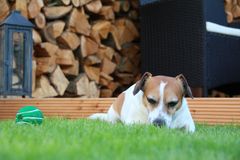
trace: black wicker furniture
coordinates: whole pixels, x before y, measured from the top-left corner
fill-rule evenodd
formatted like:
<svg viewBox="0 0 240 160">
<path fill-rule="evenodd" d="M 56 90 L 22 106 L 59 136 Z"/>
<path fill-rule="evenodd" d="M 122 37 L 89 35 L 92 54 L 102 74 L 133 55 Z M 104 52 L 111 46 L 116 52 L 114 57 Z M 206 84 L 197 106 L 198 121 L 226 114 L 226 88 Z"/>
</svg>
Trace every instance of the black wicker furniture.
<svg viewBox="0 0 240 160">
<path fill-rule="evenodd" d="M 227 24 L 226 17 L 224 10 L 224 0 L 151 0 L 149 4 L 147 0 L 142 0 L 141 11 L 141 54 L 142 72 L 148 71 L 154 74 L 159 74 L 173 76 L 181 73 L 185 75 L 190 85 L 194 88 L 203 88 L 203 96 L 207 96 L 207 90 L 223 85 L 233 83 L 240 82 L 240 37 L 211 32 L 207 31 L 206 26 L 207 21 L 215 23 L 224 26 L 240 28 L 238 24 Z"/>
</svg>

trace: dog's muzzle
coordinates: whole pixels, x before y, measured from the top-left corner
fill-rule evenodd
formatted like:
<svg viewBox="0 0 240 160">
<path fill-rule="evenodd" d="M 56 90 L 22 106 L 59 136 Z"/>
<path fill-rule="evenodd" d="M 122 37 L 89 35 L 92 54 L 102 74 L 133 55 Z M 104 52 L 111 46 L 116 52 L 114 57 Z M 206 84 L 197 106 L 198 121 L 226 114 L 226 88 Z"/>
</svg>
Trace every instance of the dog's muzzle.
<svg viewBox="0 0 240 160">
<path fill-rule="evenodd" d="M 165 125 L 166 125 L 166 124 L 165 120 L 158 118 L 154 120 L 153 123 L 155 126 L 161 127 Z"/>
</svg>

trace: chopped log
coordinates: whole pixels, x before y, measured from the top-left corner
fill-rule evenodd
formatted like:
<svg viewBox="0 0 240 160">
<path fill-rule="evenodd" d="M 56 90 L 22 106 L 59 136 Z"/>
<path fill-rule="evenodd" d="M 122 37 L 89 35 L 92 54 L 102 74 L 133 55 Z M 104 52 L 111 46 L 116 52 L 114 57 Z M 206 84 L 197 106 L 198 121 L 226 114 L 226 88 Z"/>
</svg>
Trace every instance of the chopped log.
<svg viewBox="0 0 240 160">
<path fill-rule="evenodd" d="M 34 44 L 37 44 L 42 42 L 42 39 L 39 33 L 34 29 L 32 31 L 33 40 Z"/>
<path fill-rule="evenodd" d="M 111 33 L 114 40 L 116 49 L 121 50 L 120 36 L 119 33 L 118 29 L 113 25 L 111 25 L 110 33 Z"/>
<path fill-rule="evenodd" d="M 98 52 L 98 44 L 89 38 L 85 37 L 86 36 L 81 36 L 81 54 L 83 58 L 87 56 L 95 53 Z"/>
<path fill-rule="evenodd" d="M 74 8 L 70 16 L 68 24 L 70 29 L 70 31 L 80 33 L 88 36 L 89 35 L 91 31 L 90 32 L 91 27 L 87 19 L 87 16 L 84 14 L 83 14 L 81 10 Z"/>
<path fill-rule="evenodd" d="M 52 37 L 55 38 L 59 37 L 63 32 L 65 26 L 65 22 L 60 20 L 56 20 L 58 21 L 55 21 L 48 23 L 46 28 L 47 28 L 48 33 L 51 34 Z"/>
<path fill-rule="evenodd" d="M 225 9 L 226 12 L 231 12 L 233 7 L 232 2 L 232 0 L 225 0 L 225 7 L 224 5 Z"/>
<path fill-rule="evenodd" d="M 93 65 L 100 64 L 102 62 L 100 58 L 96 55 L 89 55 L 91 56 L 87 56 L 84 60 L 84 64 L 87 65 Z"/>
<path fill-rule="evenodd" d="M 6 18 L 9 13 L 9 8 L 10 10 L 7 0 L 0 0 L 0 21 L 2 21 Z"/>
<path fill-rule="evenodd" d="M 120 83 L 111 81 L 108 85 L 107 87 L 111 90 L 112 90 L 113 93 L 120 85 Z"/>
<path fill-rule="evenodd" d="M 43 74 L 46 73 L 52 73 L 55 69 L 57 65 L 56 64 L 56 57 L 54 56 L 50 57 L 37 57 L 35 58 L 36 60 L 37 67 L 36 71 L 36 75 L 38 76 Z"/>
<path fill-rule="evenodd" d="M 79 7 L 80 5 L 80 0 L 71 0 L 72 3 L 74 7 Z"/>
<path fill-rule="evenodd" d="M 122 56 L 117 52 L 116 51 L 113 57 L 113 62 L 117 63 L 115 64 L 120 64 L 122 59 Z"/>
<path fill-rule="evenodd" d="M 117 29 L 118 33 L 118 37 L 117 37 L 120 44 L 121 45 L 132 41 L 137 38 L 139 38 L 139 33 L 137 29 L 133 23 L 133 22 L 129 20 L 124 18 L 125 19 L 120 19 L 115 22 L 115 25 Z"/>
<path fill-rule="evenodd" d="M 44 2 L 45 6 L 49 7 L 58 6 L 62 4 L 63 3 L 59 0 L 44 0 Z"/>
<path fill-rule="evenodd" d="M 64 74 L 68 76 L 77 76 L 79 73 L 79 60 L 74 60 L 73 65 L 71 66 L 61 66 L 61 68 Z"/>
<path fill-rule="evenodd" d="M 56 44 L 56 38 L 60 36 L 63 32 L 65 26 L 65 22 L 60 20 L 55 20 L 57 21 L 49 22 L 47 25 L 43 30 L 43 32 L 44 36 L 47 41 L 52 43 L 55 44 Z"/>
<path fill-rule="evenodd" d="M 77 8 L 80 6 L 86 5 L 88 3 L 92 1 L 93 0 L 71 0 L 73 5 Z"/>
<path fill-rule="evenodd" d="M 104 78 L 109 81 L 113 81 L 113 77 L 110 76 L 104 72 L 101 72 L 100 75 L 103 79 Z"/>
<path fill-rule="evenodd" d="M 138 14 L 139 6 L 138 0 L 123 0 L 77 0 L 74 5 L 71 0 L 62 0 L 58 1 L 54 0 L 27 0 L 29 3 L 28 10 L 35 7 L 36 9 L 29 16 L 39 29 L 33 31 L 34 43 L 34 54 L 36 57 L 37 68 L 36 73 L 37 77 L 45 74 L 49 77 L 55 70 L 58 65 L 64 74 L 70 81 L 80 74 L 79 73 L 80 69 L 85 71 L 88 81 L 91 80 L 88 84 L 88 89 L 85 94 L 79 95 L 76 93 L 70 95 L 75 96 L 96 97 L 91 94 L 99 93 L 98 84 L 102 89 L 106 89 L 105 93 L 111 93 L 107 95 L 117 94 L 116 88 L 121 90 L 134 82 L 136 76 L 139 72 L 140 61 L 140 57 L 138 44 L 134 44 L 139 37 L 138 28 L 133 24 L 139 20 Z M 42 21 L 37 20 L 38 14 L 35 12 L 44 13 L 47 22 L 45 27 L 41 26 Z M 55 52 L 41 45 L 47 42 L 58 47 Z M 37 2 L 39 1 L 44 1 L 45 3 L 41 10 L 37 9 Z M 63 8 L 70 8 L 70 10 L 64 14 L 62 14 Z M 95 91 L 90 91 L 91 84 Z M 66 91 L 60 94 L 67 95 Z M 54 20 L 56 17 L 61 19 Z M 40 32 L 42 37 L 38 36 Z M 74 40 L 76 38 L 79 40 Z"/>
<path fill-rule="evenodd" d="M 74 55 L 72 51 L 73 50 L 65 49 L 58 49 L 56 53 L 56 64 L 63 65 L 73 65 L 74 63 L 74 59 L 75 61 Z"/>
<path fill-rule="evenodd" d="M 91 66 L 84 65 L 84 70 L 87 75 L 91 81 L 92 80 L 93 80 L 97 83 L 99 83 L 100 73 L 100 68 Z"/>
<path fill-rule="evenodd" d="M 94 30 L 91 30 L 90 37 L 92 39 L 97 43 L 99 44 L 97 45 L 101 45 L 101 40 L 100 36 L 98 32 Z"/>
<path fill-rule="evenodd" d="M 17 10 L 21 12 L 21 15 L 25 17 L 26 18 L 28 18 L 28 11 L 27 6 L 28 0 L 16 0 L 15 5 L 15 10 Z"/>
<path fill-rule="evenodd" d="M 137 0 L 130 0 L 131 6 L 133 9 L 139 9 L 140 4 L 138 3 L 141 1 Z"/>
<path fill-rule="evenodd" d="M 240 6 L 236 5 L 233 7 L 232 14 L 233 12 L 233 17 L 236 18 L 240 17 Z"/>
<path fill-rule="evenodd" d="M 136 66 L 138 66 L 140 62 L 140 58 L 138 52 L 139 54 L 140 49 L 138 45 L 130 43 L 126 45 L 123 45 L 123 47 L 121 51 L 120 51 L 122 56 L 128 57 L 129 60 Z M 130 53 L 132 54 L 129 54 Z"/>
<path fill-rule="evenodd" d="M 50 80 L 55 89 L 58 93 L 58 94 L 62 96 L 64 93 L 69 84 L 69 82 L 62 71 L 59 66 L 57 66 L 54 71 L 50 74 Z"/>
<path fill-rule="evenodd" d="M 44 14 L 40 12 L 35 18 L 34 21 L 36 25 L 39 29 L 43 29 L 46 25 L 46 20 Z"/>
<path fill-rule="evenodd" d="M 113 7 L 113 11 L 117 13 L 119 13 L 121 8 L 121 2 L 119 1 L 114 1 L 112 7 Z"/>
<path fill-rule="evenodd" d="M 231 12 L 225 12 L 227 16 L 227 22 L 229 23 L 233 22 L 233 16 Z"/>
<path fill-rule="evenodd" d="M 50 43 L 48 42 L 43 42 L 45 43 L 40 43 L 34 46 L 34 51 L 35 49 L 34 56 L 37 57 L 50 57 L 54 56 L 58 48 L 58 46 Z"/>
<path fill-rule="evenodd" d="M 90 81 L 88 90 L 88 94 L 87 97 L 90 98 L 99 98 L 100 94 L 100 90 L 98 89 L 97 85 L 94 81 Z"/>
<path fill-rule="evenodd" d="M 134 75 L 129 73 L 117 73 L 115 74 L 118 79 L 118 82 L 123 85 L 128 85 L 133 83 L 134 79 Z"/>
<path fill-rule="evenodd" d="M 104 58 L 102 63 L 101 70 L 103 72 L 109 75 L 109 74 L 113 73 L 116 67 L 116 64 L 114 63 L 110 60 L 108 58 Z"/>
<path fill-rule="evenodd" d="M 77 95 L 83 96 L 88 94 L 89 82 L 89 80 L 87 76 L 85 75 L 87 74 L 80 74 L 75 81 L 76 83 Z"/>
<path fill-rule="evenodd" d="M 107 86 L 111 83 L 109 82 L 113 81 L 113 77 L 110 76 L 103 72 L 100 73 L 100 78 L 99 83 L 100 85 L 108 87 Z"/>
<path fill-rule="evenodd" d="M 43 35 L 44 41 L 57 45 L 57 40 L 54 38 L 53 37 L 51 34 L 51 32 L 48 32 L 47 27 L 43 28 L 42 32 L 43 30 Z"/>
<path fill-rule="evenodd" d="M 44 5 L 43 0 L 31 0 L 29 4 L 28 5 L 28 14 L 30 19 L 33 18 L 37 17 L 40 13 L 41 11 L 41 9 Z"/>
<path fill-rule="evenodd" d="M 102 20 L 98 21 L 93 25 L 92 30 L 93 30 L 98 33 L 99 33 L 99 34 L 102 39 L 106 39 L 107 38 L 109 33 L 111 29 L 111 23 L 109 21 L 105 20 Z"/>
<path fill-rule="evenodd" d="M 89 82 L 89 80 L 87 76 L 85 75 L 87 74 L 82 73 L 78 75 L 74 80 L 75 81 L 70 82 L 66 90 L 68 92 L 73 94 L 77 94 L 79 96 L 84 96 L 88 94 Z"/>
<path fill-rule="evenodd" d="M 128 12 L 128 17 L 133 20 L 137 21 L 139 19 L 139 15 L 137 11 L 136 10 L 132 10 Z"/>
<path fill-rule="evenodd" d="M 128 0 L 123 0 L 125 1 L 121 1 L 121 7 L 122 11 L 127 12 L 128 12 L 130 8 L 130 4 Z"/>
<path fill-rule="evenodd" d="M 232 0 L 232 4 L 234 5 L 237 5 L 237 0 Z"/>
<path fill-rule="evenodd" d="M 103 98 L 107 98 L 111 97 L 113 93 L 111 89 L 101 89 L 100 92 L 100 97 Z"/>
<path fill-rule="evenodd" d="M 100 0 L 93 0 L 93 1 L 87 4 L 86 5 L 87 10 L 96 14 L 99 13 L 102 7 L 102 4 Z"/>
<path fill-rule="evenodd" d="M 100 79 L 100 83 L 103 87 L 104 86 L 105 89 L 110 89 L 112 92 L 111 93 L 115 92 L 117 88 L 121 86 L 120 83 L 107 80 L 107 79 L 101 77 Z"/>
<path fill-rule="evenodd" d="M 129 58 L 129 59 L 134 60 L 134 59 L 136 55 L 137 54 L 138 54 L 140 50 L 139 46 L 133 43 L 129 43 L 123 46 L 121 52 L 120 50 L 121 55 L 122 55 Z M 132 54 L 129 54 L 130 53 Z"/>
<path fill-rule="evenodd" d="M 33 60 L 32 63 L 32 92 L 35 90 L 36 86 L 36 71 L 37 65 L 35 60 Z"/>
<path fill-rule="evenodd" d="M 230 23 L 234 22 L 235 21 L 239 21 L 240 15 L 240 7 L 238 3 L 240 2 L 237 0 L 225 0 L 225 1 L 224 5 L 225 4 L 224 8 L 225 6 L 225 11 L 227 18 L 227 22 Z"/>
<path fill-rule="evenodd" d="M 61 2 L 65 5 L 69 5 L 71 2 L 71 0 L 61 0 Z"/>
<path fill-rule="evenodd" d="M 74 50 L 80 45 L 80 40 L 78 36 L 74 33 L 69 31 L 66 31 L 62 33 L 62 35 L 57 38 L 57 41 L 60 47 L 61 46 L 62 48 Z"/>
<path fill-rule="evenodd" d="M 80 6 L 82 6 L 92 1 L 93 0 L 79 0 L 80 2 Z"/>
<path fill-rule="evenodd" d="M 129 73 L 133 73 L 133 72 L 135 68 L 135 67 L 130 61 L 127 57 L 123 57 L 121 61 L 121 63 L 119 63 L 117 67 L 117 71 L 122 72 Z"/>
<path fill-rule="evenodd" d="M 112 60 L 115 53 L 115 50 L 110 47 L 105 46 L 101 46 L 99 49 L 98 53 L 97 54 L 101 59 L 108 58 L 110 60 Z"/>
<path fill-rule="evenodd" d="M 72 6 L 58 6 L 54 7 L 44 7 L 43 10 L 45 15 L 47 19 L 56 19 L 61 18 L 68 14 L 72 9 Z"/>
<path fill-rule="evenodd" d="M 113 3 L 111 2 L 118 1 L 120 0 L 101 0 L 104 5 L 109 5 Z"/>
<path fill-rule="evenodd" d="M 99 14 L 100 15 L 102 15 L 103 16 L 105 20 L 114 20 L 115 19 L 115 15 L 113 9 L 113 7 L 111 6 L 103 6 L 100 11 Z"/>
<path fill-rule="evenodd" d="M 135 65 L 135 67 L 136 67 L 140 66 L 141 56 L 140 54 L 137 54 L 134 59 L 136 60 L 132 60 L 130 59 L 133 65 Z"/>
<path fill-rule="evenodd" d="M 48 76 L 42 75 L 41 77 L 37 79 L 37 86 L 36 90 L 32 93 L 32 97 L 37 98 L 41 98 L 54 97 L 58 95 L 58 94 L 53 87 L 54 86 L 51 86 L 49 81 L 47 77 Z"/>
<path fill-rule="evenodd" d="M 109 80 L 106 79 L 102 77 L 100 77 L 99 82 L 100 85 L 105 87 L 109 85 Z"/>
</svg>

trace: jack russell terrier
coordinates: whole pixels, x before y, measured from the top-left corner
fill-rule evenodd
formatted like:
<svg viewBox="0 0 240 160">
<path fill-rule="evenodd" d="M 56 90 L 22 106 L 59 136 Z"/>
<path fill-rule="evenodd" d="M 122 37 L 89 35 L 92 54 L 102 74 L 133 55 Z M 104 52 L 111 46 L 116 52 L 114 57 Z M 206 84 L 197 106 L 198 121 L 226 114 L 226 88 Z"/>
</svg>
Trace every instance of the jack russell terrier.
<svg viewBox="0 0 240 160">
<path fill-rule="evenodd" d="M 120 121 L 126 124 L 140 123 L 145 124 L 153 124 L 157 126 L 165 126 L 169 128 L 178 128 L 186 130 L 188 132 L 195 132 L 195 125 L 190 112 L 188 106 L 187 102 L 184 96 L 188 95 L 193 98 L 191 90 L 184 76 L 181 74 L 176 77 L 158 76 L 152 76 L 152 73 L 146 72 L 141 78 L 141 79 L 125 91 L 120 94 L 110 107 L 107 113 L 100 113 L 94 114 L 89 117 L 91 119 L 98 119 L 114 123 Z"/>
</svg>

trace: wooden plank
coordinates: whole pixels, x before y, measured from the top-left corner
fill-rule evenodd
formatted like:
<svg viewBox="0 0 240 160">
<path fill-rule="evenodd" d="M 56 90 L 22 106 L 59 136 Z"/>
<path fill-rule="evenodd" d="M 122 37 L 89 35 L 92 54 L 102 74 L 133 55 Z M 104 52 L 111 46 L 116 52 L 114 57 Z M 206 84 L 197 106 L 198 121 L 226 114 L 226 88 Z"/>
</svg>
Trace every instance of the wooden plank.
<svg viewBox="0 0 240 160">
<path fill-rule="evenodd" d="M 10 8 L 7 0 L 0 0 L 0 21 L 2 21 L 6 18 L 10 11 Z"/>
<path fill-rule="evenodd" d="M 37 99 L 30 99 L 28 98 L 24 99 L 18 98 L 20 99 L 0 99 L 0 119 L 14 119 L 17 111 L 23 106 L 28 105 L 34 105 L 41 109 L 46 117 L 61 117 L 73 119 L 80 118 L 84 118 L 94 113 L 101 112 L 106 112 L 111 104 L 116 98 L 93 98 L 89 99 L 73 98 L 59 98 Z M 198 123 L 209 124 L 240 124 L 240 98 L 199 98 L 191 99 L 187 99 L 194 121 Z"/>
</svg>

